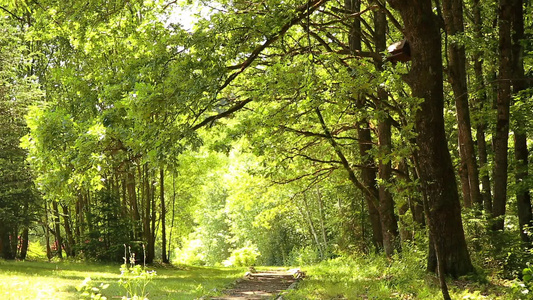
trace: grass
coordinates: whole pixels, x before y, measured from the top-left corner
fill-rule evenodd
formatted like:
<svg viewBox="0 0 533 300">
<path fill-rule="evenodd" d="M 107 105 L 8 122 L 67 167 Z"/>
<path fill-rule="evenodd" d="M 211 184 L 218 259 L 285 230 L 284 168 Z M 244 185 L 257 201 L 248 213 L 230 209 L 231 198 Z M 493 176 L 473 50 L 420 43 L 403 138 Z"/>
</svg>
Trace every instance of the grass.
<svg viewBox="0 0 533 300">
<path fill-rule="evenodd" d="M 125 293 L 118 283 L 120 275 L 120 265 L 110 265 L 80 262 L 36 262 L 0 261 L 0 299 L 7 300 L 36 299 L 80 299 L 80 293 L 75 289 L 89 276 L 95 285 L 102 283 L 108 283 L 109 287 L 101 292 L 108 299 L 120 299 Z M 242 276 L 244 272 L 244 268 L 217 268 L 187 267 L 179 268 L 168 266 L 161 266 L 154 268 L 157 274 L 147 288 L 149 299 L 195 299 L 208 293 L 213 293 L 214 289 L 220 290 Z"/>
<path fill-rule="evenodd" d="M 401 256 L 396 256 L 391 262 L 382 256 L 371 256 L 348 259 L 340 258 L 326 261 L 316 265 L 302 268 L 307 274 L 307 278 L 298 285 L 298 289 L 290 291 L 285 298 L 297 300 L 308 299 L 429 299 L 442 300 L 437 276 L 426 273 L 424 256 L 416 253 L 408 253 Z M 452 299 L 530 299 L 528 295 L 517 293 L 512 287 L 512 282 L 500 281 L 477 277 L 478 278 L 462 278 L 458 280 L 447 280 Z"/>
<path fill-rule="evenodd" d="M 406 251 L 389 261 L 381 255 L 371 255 L 349 258 L 339 258 L 326 261 L 319 264 L 302 268 L 308 275 L 306 279 L 300 283 L 297 290 L 292 290 L 283 297 L 294 300 L 313 299 L 442 299 L 436 276 L 425 272 L 425 258 L 422 252 Z M 76 289 L 86 277 L 90 277 L 95 285 L 107 282 L 110 286 L 101 293 L 109 299 L 120 299 L 125 293 L 118 283 L 120 276 L 119 265 L 108 265 L 92 263 L 70 262 L 32 262 L 0 261 L 0 300 L 37 299 L 80 299 L 80 293 Z M 195 299 L 206 294 L 216 294 L 213 289 L 221 290 L 243 275 L 245 268 L 219 268 L 159 266 L 155 268 L 157 275 L 148 287 L 148 299 Z M 479 276 L 448 281 L 452 299 L 533 299 L 531 295 L 518 292 L 513 286 L 514 282 L 494 279 L 489 276 Z M 274 267 L 260 267 L 260 271 L 278 269 Z"/>
</svg>

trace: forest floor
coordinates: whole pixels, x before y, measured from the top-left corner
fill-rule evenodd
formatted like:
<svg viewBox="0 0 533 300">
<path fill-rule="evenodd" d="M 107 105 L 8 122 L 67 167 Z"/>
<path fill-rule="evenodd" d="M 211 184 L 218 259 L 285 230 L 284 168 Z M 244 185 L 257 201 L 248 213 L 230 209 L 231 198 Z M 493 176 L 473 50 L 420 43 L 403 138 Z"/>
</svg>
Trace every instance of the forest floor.
<svg viewBox="0 0 533 300">
<path fill-rule="evenodd" d="M 262 271 L 258 273 L 249 274 L 249 275 L 237 281 L 233 287 L 227 290 L 222 292 L 225 295 L 210 298 L 208 299 L 217 300 L 241 300 L 264 299 L 270 299 L 280 294 L 291 286 L 296 280 L 292 274 L 286 270 L 271 270 L 269 271 Z"/>
</svg>

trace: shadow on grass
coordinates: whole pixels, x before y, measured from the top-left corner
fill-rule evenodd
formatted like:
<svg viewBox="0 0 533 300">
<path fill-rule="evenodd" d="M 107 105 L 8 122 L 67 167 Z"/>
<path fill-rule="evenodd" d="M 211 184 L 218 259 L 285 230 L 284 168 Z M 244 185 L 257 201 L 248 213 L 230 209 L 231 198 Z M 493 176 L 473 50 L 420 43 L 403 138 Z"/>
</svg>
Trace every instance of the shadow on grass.
<svg viewBox="0 0 533 300">
<path fill-rule="evenodd" d="M 120 265 L 74 262 L 34 262 L 0 261 L 0 281 L 5 281 L 0 287 L 6 290 L 5 293 L 9 295 L 9 299 L 37 299 L 37 291 L 52 295 L 56 294 L 58 296 L 44 299 L 78 299 L 79 297 L 76 287 L 81 284 L 86 277 L 90 277 L 96 286 L 102 283 L 106 283 L 110 286 L 101 293 L 109 299 L 120 298 L 125 292 L 118 282 L 120 278 Z M 157 274 L 149 284 L 147 290 L 150 299 L 194 299 L 208 293 L 212 293 L 214 289 L 220 290 L 229 285 L 244 274 L 244 268 L 222 268 L 190 267 L 163 265 L 165 266 L 156 265 L 147 267 L 148 270 L 155 270 Z M 23 292 L 18 288 L 21 284 L 25 287 Z M 5 298 L 0 294 L 1 300 Z"/>
</svg>

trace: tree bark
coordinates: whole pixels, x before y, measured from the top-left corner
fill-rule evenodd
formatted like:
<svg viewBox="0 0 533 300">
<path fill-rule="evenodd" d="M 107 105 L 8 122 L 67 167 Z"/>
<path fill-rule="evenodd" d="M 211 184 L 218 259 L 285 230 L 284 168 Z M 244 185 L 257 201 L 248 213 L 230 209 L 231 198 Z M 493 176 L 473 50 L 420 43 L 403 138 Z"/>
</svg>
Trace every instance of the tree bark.
<svg viewBox="0 0 533 300">
<path fill-rule="evenodd" d="M 24 201 L 23 214 L 24 221 L 22 222 L 23 230 L 22 234 L 21 235 L 20 248 L 20 252 L 17 257 L 21 260 L 25 260 L 27 254 L 29 243 L 28 239 L 29 237 L 30 215 L 29 212 L 30 199 L 26 198 Z"/>
<path fill-rule="evenodd" d="M 63 219 L 66 237 L 67 237 L 67 243 L 65 243 L 65 249 L 67 257 L 74 257 L 75 255 L 74 246 L 75 244 L 70 224 L 70 220 L 71 216 L 67 206 L 62 204 L 61 203 L 63 214 Z"/>
<path fill-rule="evenodd" d="M 485 134 L 486 128 L 486 120 L 481 116 L 477 121 L 476 130 L 476 135 L 480 170 L 486 170 L 481 175 L 483 207 L 486 214 L 490 214 L 492 211 L 492 194 L 489 173 L 486 169 L 488 165 L 488 158 Z M 487 94 L 488 92 L 484 89 L 485 85 L 483 73 L 483 66 L 482 53 L 478 51 L 479 52 L 474 53 L 474 73 L 476 85 L 477 103 L 476 107 L 480 115 L 483 114 L 484 107 L 488 99 Z M 473 14 L 475 35 L 479 40 L 483 39 L 480 0 L 473 0 Z"/>
<path fill-rule="evenodd" d="M 461 170 L 466 173 L 465 180 L 462 180 L 462 185 L 466 187 L 467 193 L 464 194 L 465 200 L 465 206 L 470 207 L 472 204 L 478 207 L 482 206 L 482 199 L 479 187 L 479 172 L 476 160 L 474 144 L 472 137 L 467 84 L 466 59 L 466 55 L 464 46 L 457 42 L 451 42 L 448 46 L 448 74 L 452 87 L 456 105 L 456 114 L 458 126 L 458 134 L 461 164 L 466 169 Z M 463 0 L 448 0 L 442 2 L 443 13 L 446 31 L 449 37 L 453 39 L 456 35 L 460 35 L 464 33 L 463 17 Z"/>
<path fill-rule="evenodd" d="M 504 230 L 504 219 L 506 211 L 507 193 L 508 152 L 509 124 L 511 96 L 511 79 L 513 75 L 512 64 L 512 43 L 511 36 L 512 8 L 512 0 L 499 0 L 499 60 L 498 88 L 496 129 L 494 141 L 494 169 L 493 173 L 494 181 L 494 194 L 492 215 L 493 219 L 492 230 Z"/>
<path fill-rule="evenodd" d="M 430 0 L 412 0 L 408 1 L 394 0 L 389 0 L 390 5 L 399 12 L 404 22 L 406 37 L 411 47 L 412 66 L 409 74 L 406 79 L 411 88 L 413 97 L 424 99 L 415 117 L 415 127 L 417 134 L 419 174 L 423 191 L 427 196 L 429 227 L 435 241 L 437 257 L 441 275 L 446 274 L 456 277 L 472 272 L 473 268 L 467 248 L 462 223 L 460 206 L 455 176 L 447 144 L 444 126 L 443 107 L 444 109 L 441 43 L 438 21 L 432 10 L 432 4 Z"/>
<path fill-rule="evenodd" d="M 60 219 L 57 201 L 52 201 L 52 204 L 54 216 L 54 226 L 57 250 L 57 254 L 58 258 L 62 259 L 63 258 L 62 253 L 62 249 L 63 241 L 60 230 Z"/>
<path fill-rule="evenodd" d="M 172 241 L 172 235 L 174 227 L 175 213 L 176 192 L 175 181 L 175 175 L 173 172 L 172 179 L 172 206 L 171 210 L 172 212 L 171 219 L 171 223 L 169 235 L 169 242 L 168 257 L 170 261 L 172 248 L 171 249 Z"/>
<path fill-rule="evenodd" d="M 327 251 L 327 244 L 328 246 L 327 237 L 325 223 L 324 206 L 322 196 L 320 190 L 320 189 L 317 185 L 317 205 L 318 203 L 320 221 L 321 233 L 322 241 L 325 252 Z"/>
<path fill-rule="evenodd" d="M 464 208 L 472 208 L 472 201 L 470 193 L 470 184 L 469 182 L 467 166 L 463 158 L 464 156 L 464 148 L 463 150 L 460 146 L 459 152 L 460 160 L 458 169 L 458 173 L 461 185 L 460 186 L 462 194 Z M 459 137 L 458 140 L 458 144 L 461 145 L 461 142 Z"/>
<path fill-rule="evenodd" d="M 377 178 L 374 162 L 369 152 L 372 148 L 372 140 L 368 120 L 361 120 L 357 125 L 359 144 L 359 153 L 362 159 L 362 165 L 367 166 L 361 170 L 361 180 L 363 185 L 374 195 L 379 195 L 376 178 Z M 381 222 L 378 208 L 370 195 L 365 195 L 365 199 L 367 206 L 372 229 L 372 240 L 374 247 L 378 250 L 383 248 L 383 236 Z M 350 24 L 349 33 L 349 49 L 353 52 L 362 50 L 361 43 L 361 23 L 359 18 L 354 18 Z M 345 8 L 348 13 L 358 13 L 361 9 L 361 0 L 345 0 Z M 364 107 L 364 98 L 360 97 L 356 94 L 357 102 L 357 108 L 360 109 Z"/>
<path fill-rule="evenodd" d="M 310 231 L 314 239 L 321 258 L 325 257 L 324 256 L 324 253 L 317 233 L 315 227 L 311 218 L 311 214 L 310 214 L 308 205 L 305 193 L 304 193 L 302 199 L 303 197 L 303 201 L 305 210 L 305 214 L 299 206 L 297 207 L 301 215 L 307 222 L 309 226 Z"/>
<path fill-rule="evenodd" d="M 531 201 L 531 197 L 527 183 L 528 173 L 528 166 L 529 152 L 527 146 L 527 131 L 522 120 L 516 120 L 515 124 L 514 135 L 515 172 L 516 192 L 517 208 L 519 221 L 520 235 L 523 242 L 530 244 L 530 238 L 524 228 L 533 226 L 532 218 L 533 220 Z M 512 0 L 513 4 L 512 9 L 512 27 L 513 59 L 512 63 L 514 72 L 512 86 L 513 84 L 513 92 L 516 96 L 520 91 L 527 89 L 528 85 L 524 74 L 523 53 L 523 49 L 521 42 L 524 38 L 524 21 L 523 0 Z"/>
<path fill-rule="evenodd" d="M 381 103 L 387 101 L 387 92 L 382 88 L 378 86 L 377 94 L 380 101 L 377 104 L 377 108 L 383 112 L 380 120 L 378 120 L 378 141 L 380 156 L 378 167 L 378 174 L 379 178 L 382 183 L 379 187 L 379 213 L 381 222 L 383 241 L 383 247 L 386 254 L 389 259 L 393 255 L 395 250 L 400 250 L 399 236 L 397 218 L 394 211 L 395 204 L 392 196 L 386 185 L 391 182 L 392 174 L 392 165 L 389 156 L 391 152 L 392 145 L 391 128 L 391 119 Z M 386 35 L 387 21 L 385 13 L 377 10 L 374 14 L 374 31 L 375 29 L 374 41 L 377 52 L 385 51 L 386 47 Z M 377 70 L 382 70 L 381 62 L 377 61 L 375 63 Z"/>
<path fill-rule="evenodd" d="M 515 156 L 516 162 L 515 179 L 517 187 L 516 191 L 517 209 L 519 221 L 520 235 L 523 242 L 530 244 L 531 239 L 525 230 L 525 227 L 533 228 L 533 220 L 531 199 L 531 195 L 529 191 L 529 188 L 526 183 L 526 178 L 528 178 L 528 160 L 529 152 L 527 146 L 527 139 L 526 134 L 515 132 L 514 142 L 515 146 Z"/>
<path fill-rule="evenodd" d="M 81 191 L 78 191 L 78 194 L 77 199 L 75 203 L 75 213 L 76 217 L 75 230 L 75 237 L 78 241 L 79 243 L 81 240 L 81 232 L 82 234 L 81 225 L 81 220 L 82 216 L 80 207 L 81 205 L 82 200 L 82 196 Z"/>
<path fill-rule="evenodd" d="M 156 177 L 155 172 L 149 172 L 151 173 L 151 177 L 155 181 L 151 181 L 151 187 L 150 185 L 151 191 L 150 195 L 151 205 L 151 214 L 150 218 L 151 222 L 151 235 L 149 247 L 148 246 L 149 251 L 150 263 L 152 263 L 155 257 L 155 245 L 157 229 L 156 226 L 157 213 L 156 208 L 157 210 L 155 184 Z"/>
<path fill-rule="evenodd" d="M 362 163 L 366 168 L 361 169 L 361 180 L 363 185 L 374 195 L 379 195 L 377 187 L 377 173 L 375 170 L 375 165 L 370 152 L 372 148 L 372 142 L 370 128 L 368 121 L 367 120 L 359 122 L 357 132 L 358 130 L 359 154 L 362 159 Z M 383 234 L 379 210 L 371 196 L 365 194 L 365 199 L 367 206 L 372 229 L 372 241 L 376 250 L 383 249 Z"/>
<path fill-rule="evenodd" d="M 378 171 L 379 177 L 382 183 L 379 188 L 379 210 L 382 228 L 384 250 L 389 259 L 393 255 L 395 250 L 399 250 L 400 248 L 397 219 L 394 211 L 395 205 L 391 194 L 386 184 L 391 182 L 392 168 L 390 160 L 387 158 L 383 158 L 379 160 Z M 391 125 L 390 120 L 387 115 L 383 120 L 379 121 L 378 128 L 378 138 L 381 155 L 389 155 L 391 148 Z"/>
<path fill-rule="evenodd" d="M 127 179 L 126 181 L 128 198 L 129 202 L 131 216 L 130 217 L 133 222 L 133 226 L 132 230 L 134 239 L 138 237 L 139 233 L 138 227 L 140 226 L 139 221 L 140 223 L 140 215 L 138 206 L 137 202 L 135 177 L 134 168 L 135 168 L 132 164 L 127 172 Z"/>
<path fill-rule="evenodd" d="M 48 207 L 48 203 L 49 202 L 45 201 L 44 209 L 44 213 L 45 221 L 43 226 L 44 232 L 45 230 L 46 247 L 47 259 L 50 260 L 53 258 L 52 253 L 50 245 L 50 231 L 48 214 L 49 212 Z"/>
<path fill-rule="evenodd" d="M 15 254 L 11 246 L 10 237 L 11 239 L 11 234 L 9 229 L 8 226 L 4 226 L 4 224 L 0 224 L 0 257 L 7 260 L 15 259 Z"/>
<path fill-rule="evenodd" d="M 161 227 L 162 231 L 161 235 L 162 241 L 162 249 L 161 258 L 163 263 L 169 263 L 169 259 L 167 255 L 167 250 L 166 227 L 166 212 L 165 199 L 164 176 L 165 174 L 163 166 L 160 169 L 160 190 L 161 212 Z"/>
<path fill-rule="evenodd" d="M 143 171 L 143 198 L 144 212 L 142 217 L 144 241 L 146 244 L 145 263 L 152 263 L 153 261 L 152 241 L 151 224 L 151 192 L 150 183 L 149 172 L 147 164 L 142 167 Z"/>
<path fill-rule="evenodd" d="M 19 256 L 20 260 L 25 260 L 27 256 L 28 249 L 29 243 L 29 229 L 27 225 L 25 225 L 25 226 L 22 233 L 21 249 L 20 254 Z"/>
</svg>

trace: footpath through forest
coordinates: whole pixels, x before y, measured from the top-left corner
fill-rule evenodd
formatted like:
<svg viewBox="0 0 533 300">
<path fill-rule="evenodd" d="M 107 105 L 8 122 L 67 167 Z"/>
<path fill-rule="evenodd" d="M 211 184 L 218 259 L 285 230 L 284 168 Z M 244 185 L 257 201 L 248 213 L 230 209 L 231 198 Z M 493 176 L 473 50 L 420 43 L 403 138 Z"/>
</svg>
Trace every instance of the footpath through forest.
<svg viewBox="0 0 533 300">
<path fill-rule="evenodd" d="M 293 283 L 294 285 L 298 279 L 296 279 L 293 272 L 285 270 L 274 270 L 270 271 L 265 271 L 257 273 L 247 273 L 242 279 L 238 280 L 234 286 L 224 292 L 224 296 L 212 297 L 207 299 L 218 300 L 233 300 L 256 299 L 269 299 L 281 294 L 285 290 L 289 289 Z"/>
</svg>

